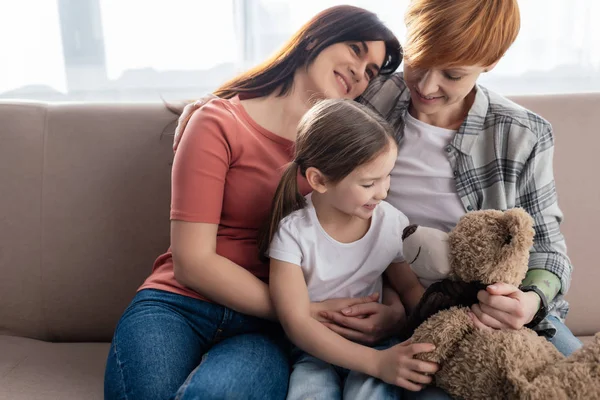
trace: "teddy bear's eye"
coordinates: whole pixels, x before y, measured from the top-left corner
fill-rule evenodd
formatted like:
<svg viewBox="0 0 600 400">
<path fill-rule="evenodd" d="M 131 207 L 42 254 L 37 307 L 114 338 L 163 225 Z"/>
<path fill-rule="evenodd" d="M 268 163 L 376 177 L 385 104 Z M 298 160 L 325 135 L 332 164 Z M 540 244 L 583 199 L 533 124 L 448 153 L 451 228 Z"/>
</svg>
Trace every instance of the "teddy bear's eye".
<svg viewBox="0 0 600 400">
<path fill-rule="evenodd" d="M 508 245 L 511 243 L 512 239 L 512 235 L 508 234 L 505 240 L 505 243 L 503 244 Z"/>
</svg>

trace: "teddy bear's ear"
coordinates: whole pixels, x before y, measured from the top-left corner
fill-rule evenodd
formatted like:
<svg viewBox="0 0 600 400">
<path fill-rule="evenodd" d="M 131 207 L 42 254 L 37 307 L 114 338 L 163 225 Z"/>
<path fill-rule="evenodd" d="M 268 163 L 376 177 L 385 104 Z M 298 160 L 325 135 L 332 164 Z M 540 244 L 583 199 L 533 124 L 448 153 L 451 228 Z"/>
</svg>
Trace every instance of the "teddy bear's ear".
<svg viewBox="0 0 600 400">
<path fill-rule="evenodd" d="M 505 240 L 505 244 L 511 244 L 516 240 L 525 245 L 529 244 L 532 240 L 535 233 L 533 229 L 533 219 L 523 208 L 513 208 L 504 212 L 503 221 L 507 229 L 507 236 Z"/>
</svg>

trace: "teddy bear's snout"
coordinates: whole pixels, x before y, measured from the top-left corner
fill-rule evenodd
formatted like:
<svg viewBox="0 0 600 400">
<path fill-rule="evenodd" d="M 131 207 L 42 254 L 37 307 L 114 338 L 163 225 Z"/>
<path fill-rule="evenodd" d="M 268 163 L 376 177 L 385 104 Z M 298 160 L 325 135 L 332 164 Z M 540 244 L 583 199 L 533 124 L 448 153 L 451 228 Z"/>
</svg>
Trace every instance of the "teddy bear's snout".
<svg viewBox="0 0 600 400">
<path fill-rule="evenodd" d="M 414 233 L 417 229 L 418 225 L 414 224 L 408 226 L 403 230 L 402 239 L 403 241 L 408 237 Z"/>
</svg>

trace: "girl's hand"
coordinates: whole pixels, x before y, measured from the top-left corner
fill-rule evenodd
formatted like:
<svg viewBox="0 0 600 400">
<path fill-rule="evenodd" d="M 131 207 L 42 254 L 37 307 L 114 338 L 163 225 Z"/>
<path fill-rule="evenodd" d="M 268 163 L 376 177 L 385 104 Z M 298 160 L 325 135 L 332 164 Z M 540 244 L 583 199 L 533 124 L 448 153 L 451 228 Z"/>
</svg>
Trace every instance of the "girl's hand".
<svg viewBox="0 0 600 400">
<path fill-rule="evenodd" d="M 479 303 L 475 304 L 471 307 L 472 311 L 480 322 L 489 327 L 495 329 L 510 329 L 517 330 L 521 328 L 532 320 L 540 306 L 540 297 L 534 292 L 523 292 L 515 286 L 503 283 L 496 283 L 489 286 L 484 290 L 478 291 L 478 297 Z"/>
<path fill-rule="evenodd" d="M 413 359 L 414 355 L 435 350 L 434 344 L 422 343 L 412 344 L 410 339 L 388 349 L 379 351 L 378 356 L 376 372 L 376 376 L 387 383 L 399 386 L 411 391 L 420 391 L 424 385 L 431 383 L 432 379 L 431 375 L 438 371 L 439 365 L 434 363 Z"/>
<path fill-rule="evenodd" d="M 404 309 L 400 303 L 394 307 L 373 301 L 356 304 L 340 310 L 323 311 L 319 314 L 325 322 L 322 321 L 329 329 L 352 341 L 372 345 L 399 332 L 406 318 Z"/>
<path fill-rule="evenodd" d="M 310 308 L 311 316 L 315 319 L 321 322 L 331 322 L 324 316 L 331 312 L 340 312 L 341 310 L 351 308 L 351 307 L 364 304 L 377 303 L 379 297 L 379 293 L 374 293 L 368 296 L 359 298 L 345 298 L 331 299 L 319 302 L 315 302 L 311 303 Z"/>
</svg>

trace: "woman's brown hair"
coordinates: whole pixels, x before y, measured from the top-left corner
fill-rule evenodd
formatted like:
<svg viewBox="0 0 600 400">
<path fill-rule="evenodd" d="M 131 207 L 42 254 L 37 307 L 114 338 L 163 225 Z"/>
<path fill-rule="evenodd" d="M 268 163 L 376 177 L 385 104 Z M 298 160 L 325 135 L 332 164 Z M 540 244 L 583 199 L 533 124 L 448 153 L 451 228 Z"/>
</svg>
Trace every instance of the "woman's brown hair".
<svg viewBox="0 0 600 400">
<path fill-rule="evenodd" d="M 389 74 L 395 71 L 401 63 L 402 57 L 402 48 L 398 40 L 395 36 L 374 13 L 361 8 L 347 5 L 342 5 L 329 8 L 316 15 L 294 34 L 283 47 L 267 60 L 261 64 L 227 82 L 217 89 L 214 94 L 222 98 L 231 98 L 242 93 L 249 93 L 254 97 L 266 96 L 278 89 L 278 96 L 283 96 L 289 92 L 292 86 L 295 72 L 299 68 L 308 66 L 317 57 L 320 52 L 329 46 L 340 42 L 383 41 L 385 45 L 386 55 L 379 74 Z"/>
<path fill-rule="evenodd" d="M 302 118 L 298 126 L 294 161 L 287 166 L 277 188 L 273 199 L 270 218 L 264 229 L 259 233 L 258 244 L 260 257 L 264 259 L 272 239 L 278 228 L 280 221 L 294 211 L 302 208 L 307 204 L 300 192 L 297 180 L 299 174 L 305 177 L 308 168 L 313 167 L 319 170 L 330 183 L 336 183 L 342 180 L 358 167 L 370 161 L 396 144 L 394 133 L 383 118 L 368 108 L 352 100 L 331 99 L 318 102 Z"/>
</svg>

